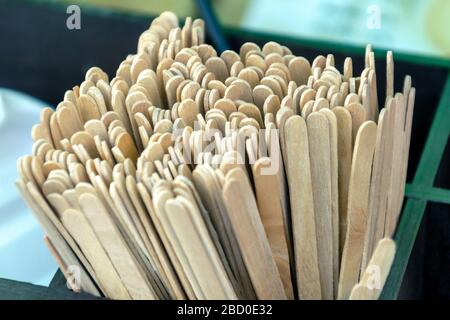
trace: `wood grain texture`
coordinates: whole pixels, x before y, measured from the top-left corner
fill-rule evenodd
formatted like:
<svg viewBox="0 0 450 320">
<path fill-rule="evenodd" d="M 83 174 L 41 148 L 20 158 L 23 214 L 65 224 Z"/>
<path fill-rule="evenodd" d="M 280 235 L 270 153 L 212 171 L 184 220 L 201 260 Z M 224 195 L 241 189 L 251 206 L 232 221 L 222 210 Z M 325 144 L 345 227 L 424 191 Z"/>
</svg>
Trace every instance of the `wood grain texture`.
<svg viewBox="0 0 450 320">
<path fill-rule="evenodd" d="M 210 238 L 204 222 L 198 209 L 190 202 L 182 197 L 178 196 L 177 198 L 166 201 L 166 210 L 167 218 L 173 229 L 174 233 L 178 240 L 175 250 L 183 250 L 192 273 L 196 281 L 190 278 L 191 283 L 199 299 L 236 299 L 237 297 L 229 280 L 215 248 Z"/>
<path fill-rule="evenodd" d="M 337 119 L 334 113 L 329 109 L 323 109 L 319 110 L 326 115 L 329 127 L 330 155 L 330 166 L 331 188 L 331 200 L 332 222 L 333 250 L 333 281 L 334 295 L 336 298 L 339 278 L 339 264 L 340 260 L 339 249 L 339 207 L 338 184 L 338 138 Z"/>
<path fill-rule="evenodd" d="M 382 130 L 385 137 L 383 141 L 384 145 L 383 166 L 384 170 L 381 179 L 381 190 L 389 190 L 391 182 L 391 171 L 393 170 L 392 161 L 393 156 L 394 126 L 395 119 L 394 112 L 396 101 L 392 98 L 387 100 Z M 389 194 L 389 192 L 381 192 L 378 208 L 378 212 L 376 214 L 375 229 L 373 242 L 373 246 L 384 237 Z"/>
<path fill-rule="evenodd" d="M 225 203 L 220 191 L 223 187 L 220 188 L 211 181 L 211 171 L 207 171 L 209 166 L 198 165 L 193 173 L 193 180 L 196 187 L 203 202 L 211 217 L 211 221 L 216 230 L 224 251 L 225 255 L 229 261 L 230 267 L 238 281 L 239 287 L 235 288 L 238 295 L 250 299 L 255 299 L 256 297 L 250 278 L 249 273 L 245 267 L 243 258 L 239 248 L 237 239 L 232 227 Z"/>
<path fill-rule="evenodd" d="M 292 229 L 294 245 L 295 259 L 295 268 L 297 280 L 298 296 L 302 299 L 322 299 L 318 260 L 316 228 L 316 224 L 314 214 L 314 204 L 311 178 L 308 133 L 305 120 L 299 116 L 293 116 L 286 121 L 285 128 L 286 151 L 288 166 L 287 175 L 288 179 L 291 210 Z"/>
<path fill-rule="evenodd" d="M 96 285 L 103 287 L 96 280 L 96 276 L 90 264 L 87 260 L 61 222 L 56 216 L 37 190 L 34 184 L 30 183 L 26 184 L 21 180 L 17 180 L 16 184 L 23 197 L 42 227 L 52 240 L 52 242 L 65 263 L 68 265 L 78 266 L 80 271 L 80 288 L 84 291 L 92 294 L 100 297 L 101 293 Z M 90 278 L 94 278 L 94 281 Z"/>
<path fill-rule="evenodd" d="M 334 107 L 332 110 L 336 117 L 337 122 L 338 150 L 338 181 L 339 203 L 339 257 L 341 257 L 345 241 L 345 237 L 347 226 L 347 211 L 348 193 L 352 156 L 352 120 L 350 112 L 346 109 L 342 107 Z"/>
<path fill-rule="evenodd" d="M 331 194 L 331 167 L 330 144 L 330 138 L 329 127 L 327 118 L 323 113 L 317 112 L 313 112 L 308 116 L 307 121 L 311 170 L 314 204 L 317 240 L 319 268 L 322 294 L 322 298 L 328 300 L 333 299 L 334 294 L 333 283 L 333 248 Z"/>
<path fill-rule="evenodd" d="M 393 237 L 394 232 L 397 224 L 397 219 L 401 209 L 401 204 L 403 201 L 403 194 L 401 177 L 403 173 L 403 160 L 404 146 L 406 142 L 404 130 L 407 107 L 403 94 L 397 93 L 394 98 L 396 102 L 393 112 L 395 118 L 393 132 L 393 155 L 392 162 L 391 179 L 388 200 L 385 228 L 385 237 Z"/>
<path fill-rule="evenodd" d="M 377 125 L 372 121 L 366 121 L 359 129 L 355 145 L 352 162 L 352 167 L 350 179 L 346 239 L 342 256 L 338 295 L 338 299 L 348 299 L 348 298 L 353 287 L 358 281 L 363 249 L 365 233 L 367 232 L 367 220 L 370 183 L 373 159 L 377 130 Z"/>
<path fill-rule="evenodd" d="M 383 167 L 384 149 L 386 136 L 384 126 L 387 125 L 385 115 L 386 110 L 382 109 L 379 115 L 379 119 L 374 152 L 374 156 L 371 181 L 370 186 L 367 225 L 367 231 L 365 235 L 363 254 L 361 264 L 361 274 L 363 273 L 372 255 L 374 247 L 374 236 L 376 228 L 377 214 L 379 211 L 379 207 L 382 192 L 386 192 L 381 189 L 381 182 L 384 168 Z"/>
<path fill-rule="evenodd" d="M 289 239 L 288 235 L 285 231 L 285 227 L 282 204 L 280 197 L 281 189 L 277 173 L 278 170 L 274 172 L 269 171 L 273 164 L 271 158 L 264 157 L 257 160 L 252 169 L 258 207 L 264 229 L 272 251 L 273 256 L 277 265 L 287 297 L 292 300 L 294 297 L 290 267 L 288 244 Z"/>
<path fill-rule="evenodd" d="M 107 296 L 116 299 L 131 299 L 131 297 L 126 288 L 125 288 L 110 259 L 99 242 L 97 237 L 86 219 L 81 212 L 73 209 L 68 209 L 63 214 L 61 221 L 78 244 L 95 271 L 99 281 L 104 289 Z"/>
<path fill-rule="evenodd" d="M 162 268 L 165 275 L 167 279 L 167 286 L 169 291 L 172 291 L 174 298 L 181 300 L 186 298 L 183 288 L 177 276 L 171 261 L 169 257 L 168 249 L 165 249 L 164 244 L 163 235 L 158 233 L 157 223 L 154 219 L 155 215 L 153 204 L 149 194 L 146 188 L 142 183 L 138 183 L 137 186 L 138 191 L 145 206 L 147 215 L 149 220 L 146 229 L 150 236 L 152 234 L 151 240 L 156 251 Z M 154 237 L 157 239 L 152 240 L 152 237 Z M 144 222 L 144 226 L 146 225 Z"/>
<path fill-rule="evenodd" d="M 235 168 L 228 173 L 223 190 L 224 201 L 227 208 L 231 223 L 241 249 L 245 264 L 249 274 L 258 299 L 286 299 L 284 289 L 267 239 L 260 218 L 255 199 L 246 175 L 240 168 Z"/>
<path fill-rule="evenodd" d="M 82 211 L 109 257 L 125 287 L 133 299 L 148 299 L 153 300 L 157 297 L 146 276 L 144 271 L 135 259 L 127 245 L 123 237 L 109 214 L 100 201 L 94 194 L 88 193 L 84 193 L 79 196 L 79 200 Z"/>
</svg>

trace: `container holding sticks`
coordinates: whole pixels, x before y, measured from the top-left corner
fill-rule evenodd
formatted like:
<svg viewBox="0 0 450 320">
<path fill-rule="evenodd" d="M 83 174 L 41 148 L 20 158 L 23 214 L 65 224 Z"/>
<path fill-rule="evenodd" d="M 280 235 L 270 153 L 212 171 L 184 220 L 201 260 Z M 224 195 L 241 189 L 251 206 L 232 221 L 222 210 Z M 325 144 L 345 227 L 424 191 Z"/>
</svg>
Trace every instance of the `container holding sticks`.
<svg viewBox="0 0 450 320">
<path fill-rule="evenodd" d="M 205 28 L 203 20 L 187 18 L 182 27 L 174 13 L 163 12 L 140 37 L 136 53 L 125 58 L 112 79 L 97 66 L 89 69 L 83 82 L 67 91 L 55 111 L 49 108 L 42 109 L 41 122 L 32 128 L 33 154 L 19 159 L 17 187 L 47 234 L 44 239 L 73 290 L 118 299 L 377 299 L 382 289 L 395 254 L 393 236 L 402 205 L 406 175 L 415 92 L 407 75 L 402 93 L 393 93 L 393 53 L 387 53 L 385 102 L 379 102 L 374 57 L 371 46 L 367 46 L 364 71 L 354 74 L 351 57 L 345 60 L 342 72 L 338 70 L 332 54 L 317 57 L 311 62 L 277 43 L 268 41 L 262 48 L 253 43 L 244 43 L 238 53 L 228 50 L 218 54 L 212 46 L 205 44 Z"/>
</svg>

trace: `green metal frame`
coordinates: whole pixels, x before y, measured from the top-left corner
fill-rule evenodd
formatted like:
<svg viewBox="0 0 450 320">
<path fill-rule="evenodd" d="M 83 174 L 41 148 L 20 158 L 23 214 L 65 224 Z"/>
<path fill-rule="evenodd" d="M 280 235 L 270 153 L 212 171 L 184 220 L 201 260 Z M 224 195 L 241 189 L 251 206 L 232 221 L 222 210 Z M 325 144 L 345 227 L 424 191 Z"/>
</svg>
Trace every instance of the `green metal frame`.
<svg viewBox="0 0 450 320">
<path fill-rule="evenodd" d="M 396 299 L 398 295 L 402 281 L 416 237 L 428 201 L 450 204 L 450 190 L 437 188 L 433 186 L 450 133 L 450 73 L 449 73 L 439 104 L 436 111 L 430 131 L 414 178 L 412 183 L 406 187 L 406 191 L 407 201 L 398 227 L 394 238 L 397 245 L 397 252 L 393 264 L 382 293 L 380 299 Z"/>
</svg>

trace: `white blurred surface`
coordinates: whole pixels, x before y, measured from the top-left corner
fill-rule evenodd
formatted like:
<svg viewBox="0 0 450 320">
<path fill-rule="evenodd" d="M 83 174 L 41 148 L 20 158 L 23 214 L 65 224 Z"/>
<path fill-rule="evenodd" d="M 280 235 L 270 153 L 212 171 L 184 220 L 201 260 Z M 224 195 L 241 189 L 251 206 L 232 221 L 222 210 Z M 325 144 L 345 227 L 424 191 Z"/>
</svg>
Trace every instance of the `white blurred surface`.
<svg viewBox="0 0 450 320">
<path fill-rule="evenodd" d="M 42 102 L 24 94 L 7 89 L 0 88 L 0 278 L 4 278 L 28 282 L 41 285 L 48 285 L 57 268 L 56 264 L 43 241 L 43 233 L 35 218 L 21 198 L 14 184 L 18 176 L 16 168 L 16 161 L 20 156 L 31 153 L 32 140 L 30 134 L 32 125 L 39 122 L 40 109 L 46 105 Z"/>
</svg>

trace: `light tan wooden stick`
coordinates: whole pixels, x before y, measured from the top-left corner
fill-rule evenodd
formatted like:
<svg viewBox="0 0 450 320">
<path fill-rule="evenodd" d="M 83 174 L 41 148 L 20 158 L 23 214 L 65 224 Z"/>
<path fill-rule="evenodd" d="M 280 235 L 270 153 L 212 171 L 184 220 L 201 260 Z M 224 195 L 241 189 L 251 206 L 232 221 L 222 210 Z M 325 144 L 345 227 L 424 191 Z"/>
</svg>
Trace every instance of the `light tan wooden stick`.
<svg viewBox="0 0 450 320">
<path fill-rule="evenodd" d="M 291 206 L 291 216 L 294 241 L 295 261 L 297 280 L 298 294 L 301 299 L 322 299 L 321 291 L 317 248 L 316 227 L 314 215 L 314 205 L 311 178 L 309 148 L 307 127 L 304 119 L 297 115 L 288 119 L 285 124 L 285 129 L 286 153 L 288 165 L 286 166 L 288 169 L 287 173 Z"/>
<path fill-rule="evenodd" d="M 174 199 L 169 199 L 166 203 L 166 212 L 168 221 L 171 225 L 178 242 L 176 246 L 174 246 L 176 250 L 183 250 L 192 273 L 196 280 L 193 284 L 193 287 L 199 297 L 206 299 L 237 299 L 232 286 L 226 275 L 224 268 L 210 238 L 203 220 L 199 211 L 194 205 L 184 198 L 180 196 Z M 196 282 L 199 286 L 194 286 Z"/>
<path fill-rule="evenodd" d="M 137 262 L 127 246 L 123 237 L 115 225 L 112 219 L 100 201 L 95 195 L 88 193 L 84 193 L 79 196 L 79 201 L 84 215 L 89 222 L 96 235 L 112 262 L 124 285 L 133 299 L 156 299 L 156 295 L 147 278 L 143 270 Z"/>
<path fill-rule="evenodd" d="M 225 254 L 235 275 L 238 280 L 238 284 L 243 288 L 235 288 L 237 293 L 242 291 L 242 295 L 248 299 L 254 299 L 256 298 L 248 271 L 245 267 L 242 255 L 239 250 L 239 246 L 227 213 L 227 208 L 225 205 L 223 197 L 220 193 L 219 188 L 211 180 L 210 173 L 207 172 L 209 166 L 203 165 L 198 165 L 194 171 L 193 175 L 195 186 L 198 190 L 201 198 L 209 212 L 213 224 L 216 229 Z"/>
<path fill-rule="evenodd" d="M 341 257 L 345 241 L 345 237 L 347 229 L 347 213 L 348 191 L 351 168 L 352 154 L 352 120 L 350 112 L 346 109 L 342 107 L 336 107 L 332 109 L 337 119 L 338 137 L 338 178 L 339 200 L 339 262 Z"/>
<path fill-rule="evenodd" d="M 389 190 L 391 182 L 392 161 L 393 155 L 393 140 L 395 116 L 394 112 L 396 100 L 392 98 L 388 98 L 386 104 L 382 130 L 384 131 L 385 139 L 383 139 L 384 148 L 383 163 L 383 174 L 381 178 L 381 190 Z M 376 214 L 375 228 L 372 250 L 374 250 L 374 245 L 384 237 L 385 228 L 388 203 L 389 192 L 381 192 L 378 207 L 378 211 Z"/>
<path fill-rule="evenodd" d="M 377 125 L 372 121 L 366 121 L 360 128 L 357 135 L 353 156 L 352 165 L 352 169 L 350 178 L 348 208 L 346 240 L 342 257 L 340 277 L 339 282 L 338 299 L 348 299 L 352 288 L 358 281 L 364 241 L 364 237 L 367 230 L 367 216 L 372 163 L 377 131 Z"/>
<path fill-rule="evenodd" d="M 395 167 L 399 169 L 395 177 L 393 177 L 395 185 L 391 179 L 391 186 L 393 190 L 392 198 L 389 200 L 388 211 L 387 213 L 390 218 L 386 221 L 385 234 L 386 237 L 393 237 L 401 210 L 403 202 L 406 179 L 408 160 L 410 142 L 415 93 L 415 89 L 411 88 L 408 93 L 407 98 L 401 94 L 396 94 L 397 105 L 401 107 L 399 124 L 395 121 L 395 130 L 396 134 L 394 144 L 394 148 L 398 147 L 400 150 L 394 154 Z M 398 124 L 402 129 L 400 130 L 397 129 Z"/>
<path fill-rule="evenodd" d="M 402 94 L 397 93 L 394 99 L 396 102 L 393 111 L 394 120 L 393 135 L 392 165 L 390 187 L 388 195 L 388 203 L 386 217 L 384 236 L 387 237 L 393 237 L 396 226 L 398 216 L 401 209 L 401 205 L 403 198 L 402 182 L 400 180 L 403 173 L 403 162 L 404 144 L 406 143 L 404 129 L 406 114 L 406 105 L 405 100 Z"/>
<path fill-rule="evenodd" d="M 163 236 L 158 233 L 157 223 L 154 218 L 156 215 L 154 212 L 153 204 L 149 194 L 145 187 L 142 183 L 138 183 L 137 186 L 139 193 L 146 208 L 150 220 L 151 218 L 151 225 L 149 222 L 149 228 L 151 228 L 150 234 L 154 234 L 155 238 L 154 245 L 156 251 L 162 267 L 167 278 L 168 284 L 167 284 L 172 290 L 175 298 L 180 300 L 187 299 L 185 294 L 171 262 L 169 257 L 168 248 L 167 251 L 164 247 L 164 243 Z"/>
<path fill-rule="evenodd" d="M 272 167 L 272 159 L 265 157 L 257 160 L 252 169 L 258 207 L 261 216 L 261 220 L 280 274 L 287 297 L 292 300 L 294 297 L 293 291 L 288 248 L 287 244 L 289 240 L 285 230 L 283 214 L 281 205 L 279 179 L 276 171 L 272 172 L 267 171 Z"/>
<path fill-rule="evenodd" d="M 386 130 L 383 126 L 387 125 L 385 115 L 386 109 L 382 109 L 379 115 L 379 121 L 377 131 L 377 135 L 375 144 L 373 166 L 372 171 L 372 175 L 369 194 L 369 200 L 367 224 L 367 231 L 365 235 L 363 254 L 361 264 L 361 274 L 363 273 L 369 260 L 372 255 L 374 247 L 374 241 L 377 218 L 377 214 L 379 211 L 379 206 L 381 198 L 381 193 L 386 191 L 381 189 L 381 181 L 384 170 L 383 166 L 384 150 L 384 141 L 386 138 Z"/>
<path fill-rule="evenodd" d="M 330 166 L 331 188 L 331 199 L 332 221 L 333 251 L 333 281 L 334 295 L 336 298 L 339 278 L 339 264 L 340 260 L 339 249 L 339 210 L 338 187 L 338 153 L 337 149 L 338 147 L 337 143 L 338 138 L 337 125 L 337 119 L 334 113 L 329 109 L 320 109 L 320 112 L 324 113 L 327 117 L 329 127 L 330 155 Z"/>
<path fill-rule="evenodd" d="M 313 192 L 316 228 L 319 266 L 322 294 L 322 298 L 328 300 L 333 299 L 334 294 L 333 283 L 333 246 L 332 223 L 331 194 L 331 173 L 330 140 L 329 127 L 327 118 L 323 113 L 317 112 L 313 112 L 308 116 L 307 121 L 311 167 L 311 172 Z"/>
<path fill-rule="evenodd" d="M 62 224 L 57 218 L 36 188 L 34 184 L 30 182 L 26 184 L 21 180 L 17 180 L 16 185 L 21 193 L 26 202 L 47 234 L 51 237 L 55 247 L 65 263 L 69 266 L 75 266 L 79 267 L 80 273 L 80 288 L 84 291 L 92 294 L 98 296 L 102 295 L 90 277 L 94 278 L 95 283 L 100 287 L 103 292 L 103 286 L 97 280 L 96 275 L 91 266 L 72 238 Z"/>
<path fill-rule="evenodd" d="M 61 220 L 64 225 L 86 255 L 87 258 L 95 271 L 99 281 L 105 289 L 105 295 L 114 299 L 131 299 L 130 295 L 125 287 L 106 253 L 99 242 L 94 232 L 86 219 L 81 212 L 73 209 L 67 209 L 63 214 Z"/>
<path fill-rule="evenodd" d="M 401 201 L 398 207 L 398 213 L 399 215 L 403 204 L 404 193 L 407 175 L 408 163 L 411 138 L 412 125 L 415 100 L 415 92 L 416 92 L 414 87 L 412 87 L 404 98 L 409 100 L 407 100 L 407 106 L 405 123 L 404 132 L 404 138 L 405 140 L 403 145 L 402 160 L 402 173 L 400 179 L 402 184 L 399 189 L 401 193 L 400 199 Z M 398 216 L 397 219 L 398 222 Z"/>
<path fill-rule="evenodd" d="M 258 299 L 286 299 L 284 289 L 261 222 L 255 199 L 250 186 L 247 176 L 241 168 L 235 168 L 227 174 L 226 181 L 223 190 L 223 195 L 233 229 L 236 235 L 249 274 Z"/>
<path fill-rule="evenodd" d="M 159 217 L 165 209 L 164 205 L 168 198 L 172 198 L 172 194 L 165 192 L 159 192 L 154 194 L 154 199 L 147 198 L 148 202 L 146 200 L 148 210 L 157 230 L 166 251 L 169 257 L 175 271 L 187 297 L 194 300 L 198 297 L 196 297 L 192 287 L 188 280 L 186 275 L 177 256 L 165 230 L 161 222 Z M 153 204 L 149 202 L 153 199 Z M 152 208 L 154 204 L 154 211 Z"/>
</svg>

